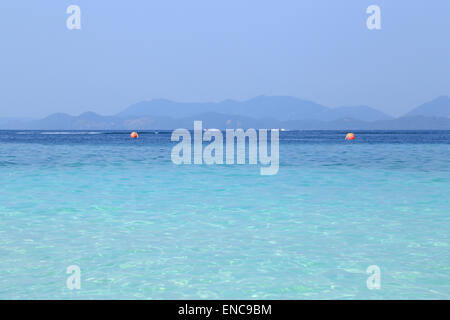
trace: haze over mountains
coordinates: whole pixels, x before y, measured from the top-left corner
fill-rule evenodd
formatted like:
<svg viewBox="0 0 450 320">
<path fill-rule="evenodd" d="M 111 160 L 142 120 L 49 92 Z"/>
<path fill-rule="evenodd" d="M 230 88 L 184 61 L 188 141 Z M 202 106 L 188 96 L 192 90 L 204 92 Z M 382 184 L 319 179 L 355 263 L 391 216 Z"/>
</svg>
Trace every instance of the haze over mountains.
<svg viewBox="0 0 450 320">
<path fill-rule="evenodd" d="M 140 102 L 132 105 L 116 115 L 110 116 L 103 116 L 90 111 L 77 116 L 60 113 L 53 114 L 40 120 L 18 119 L 0 119 L 0 129 L 41 130 L 136 130 L 192 128 L 194 120 L 203 120 L 204 127 L 211 128 L 278 128 L 308 130 L 317 129 L 324 130 L 331 129 L 354 130 L 410 130 L 429 129 L 450 130 L 450 97 L 442 96 L 416 107 L 402 117 L 393 118 L 373 108 L 366 106 L 345 106 L 334 108 L 327 107 L 314 102 L 286 96 L 259 96 L 246 101 L 227 100 L 217 103 L 183 103 L 162 99 Z"/>
</svg>

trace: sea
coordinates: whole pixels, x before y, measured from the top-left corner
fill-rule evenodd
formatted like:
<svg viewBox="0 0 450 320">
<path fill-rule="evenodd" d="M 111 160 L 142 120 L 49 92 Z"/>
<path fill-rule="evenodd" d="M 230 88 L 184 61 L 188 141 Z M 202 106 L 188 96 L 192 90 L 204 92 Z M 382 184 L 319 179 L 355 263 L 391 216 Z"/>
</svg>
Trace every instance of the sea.
<svg viewBox="0 0 450 320">
<path fill-rule="evenodd" d="M 176 143 L 171 141 L 171 131 L 139 131 L 139 139 L 133 139 L 124 131 L 20 131 L 0 131 L 0 299 L 450 299 L 450 131 L 355 131 L 356 140 L 346 141 L 344 131 L 279 131 L 279 172 L 274 175 L 260 175 L 260 165 L 239 164 L 231 165 L 176 165 L 171 160 L 171 151 Z"/>
</svg>

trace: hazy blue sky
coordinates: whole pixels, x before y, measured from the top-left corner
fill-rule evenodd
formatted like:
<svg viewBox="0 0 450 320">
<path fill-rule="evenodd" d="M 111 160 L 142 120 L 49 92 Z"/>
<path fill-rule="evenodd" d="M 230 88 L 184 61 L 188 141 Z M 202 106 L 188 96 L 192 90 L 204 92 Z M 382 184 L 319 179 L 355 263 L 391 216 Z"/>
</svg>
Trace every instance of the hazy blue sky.
<svg viewBox="0 0 450 320">
<path fill-rule="evenodd" d="M 155 98 L 166 98 L 178 101 L 217 101 L 229 98 L 243 100 L 259 95 L 289 95 L 311 100 L 330 106 L 367 104 L 395 116 L 439 95 L 450 95 L 450 0 L 370 0 L 291 0 L 145 0 L 140 1 L 64 0 L 1 0 L 0 7 L 0 116 L 40 117 L 55 112 L 79 113 L 90 110 L 105 114 L 114 114 L 130 104 Z M 366 28 L 366 8 L 372 4 L 381 6 L 382 30 L 371 31 Z M 71 3 L 81 6 L 81 30 L 66 29 L 67 8 Z"/>
</svg>

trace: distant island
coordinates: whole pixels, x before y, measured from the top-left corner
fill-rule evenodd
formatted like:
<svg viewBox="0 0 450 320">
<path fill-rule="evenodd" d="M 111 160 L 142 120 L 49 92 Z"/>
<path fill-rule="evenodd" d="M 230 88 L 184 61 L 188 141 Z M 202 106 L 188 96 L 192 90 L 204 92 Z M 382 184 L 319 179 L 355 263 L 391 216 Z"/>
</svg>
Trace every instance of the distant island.
<svg viewBox="0 0 450 320">
<path fill-rule="evenodd" d="M 230 128 L 282 128 L 294 130 L 450 130 L 450 97 L 442 96 L 416 107 L 401 117 L 393 118 L 373 108 L 366 106 L 347 106 L 331 108 L 309 101 L 287 96 L 259 96 L 246 101 L 225 100 L 217 103 L 183 103 L 162 99 L 141 102 L 131 105 L 121 112 L 112 116 L 103 116 L 90 111 L 77 116 L 60 113 L 53 114 L 38 120 L 0 118 L 0 129 L 7 130 L 150 130 L 154 129 L 167 130 L 178 128 L 192 128 L 193 120 L 202 120 L 204 127 L 221 129 Z"/>
</svg>

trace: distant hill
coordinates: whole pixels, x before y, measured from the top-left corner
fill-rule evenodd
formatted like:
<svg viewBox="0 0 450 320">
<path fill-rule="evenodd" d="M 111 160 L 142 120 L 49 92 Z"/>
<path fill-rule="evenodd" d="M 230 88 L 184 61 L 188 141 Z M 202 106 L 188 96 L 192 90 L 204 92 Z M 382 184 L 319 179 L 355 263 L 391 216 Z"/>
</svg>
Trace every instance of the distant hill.
<svg viewBox="0 0 450 320">
<path fill-rule="evenodd" d="M 93 130 L 106 128 L 116 126 L 116 121 L 115 117 L 102 116 L 98 114 L 91 112 L 87 112 L 77 116 L 72 116 L 67 114 L 61 113 L 53 114 L 45 118 L 38 120 L 32 121 L 27 123 L 26 129 L 33 129 L 37 130 L 41 129 L 50 130 L 57 130 L 61 129 L 68 130 Z"/>
<path fill-rule="evenodd" d="M 228 100 L 216 103 L 181 103 L 163 99 L 141 102 L 130 106 L 120 113 L 113 116 L 103 116 L 90 111 L 77 116 L 60 113 L 52 114 L 45 118 L 38 120 L 0 119 L 0 129 L 45 130 L 136 130 L 159 129 L 192 128 L 194 120 L 203 120 L 204 128 L 280 128 L 306 130 L 320 129 L 325 130 L 339 129 L 346 130 L 402 130 L 424 130 L 431 129 L 450 130 L 450 97 L 441 97 L 417 107 L 403 117 L 393 118 L 377 110 L 367 106 L 349 106 L 334 108 L 329 108 L 313 102 L 285 96 L 260 96 L 243 102 Z"/>
<path fill-rule="evenodd" d="M 379 111 L 366 106 L 342 107 L 332 109 L 311 101 L 285 96 L 260 96 L 249 100 L 240 102 L 233 100 L 227 100 L 216 103 L 179 103 L 168 100 L 160 99 L 149 101 L 145 101 L 132 105 L 117 115 L 119 117 L 148 116 L 169 116 L 175 118 L 181 118 L 209 112 L 234 115 L 240 115 L 245 117 L 260 118 L 272 118 L 276 120 L 283 121 L 303 119 L 310 119 L 326 121 L 331 121 L 346 117 L 352 117 L 359 120 L 370 121 L 391 119 L 390 117 Z"/>
<path fill-rule="evenodd" d="M 132 118 L 146 116 L 158 117 L 162 116 L 181 117 L 185 117 L 191 115 L 211 111 L 209 112 L 214 112 L 214 103 L 188 103 L 176 102 L 164 99 L 156 99 L 149 101 L 143 101 L 132 105 L 128 107 L 123 111 L 117 114 L 116 116 L 122 118 Z"/>
<path fill-rule="evenodd" d="M 246 101 L 225 100 L 217 103 L 183 103 L 162 99 L 140 102 L 129 107 L 117 115 L 118 117 L 147 116 L 169 116 L 175 118 L 189 117 L 201 113 L 207 113 L 209 112 L 243 116 L 257 118 L 270 117 L 279 120 L 300 119 L 304 118 L 315 119 L 319 117 L 320 113 L 329 109 L 316 103 L 291 97 L 281 96 L 260 96 Z"/>
<path fill-rule="evenodd" d="M 426 103 L 425 103 L 410 111 L 404 116 L 422 116 L 439 117 L 443 117 L 450 118 L 450 97 L 446 96 L 441 96 L 431 101 Z"/>
<path fill-rule="evenodd" d="M 377 110 L 373 108 L 366 106 L 345 106 L 326 110 L 318 116 L 317 120 L 326 121 L 331 121 L 340 119 L 345 118 L 350 118 L 358 120 L 367 121 L 389 120 L 393 118 L 384 113 Z"/>
</svg>

